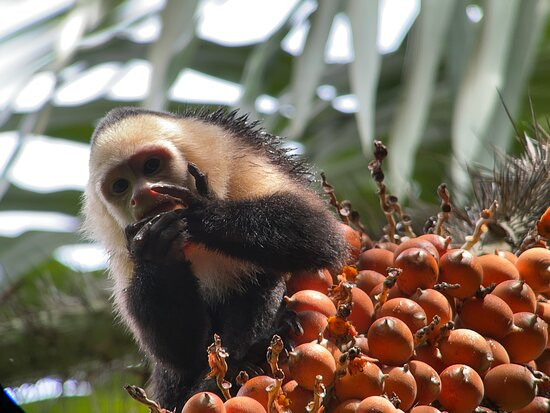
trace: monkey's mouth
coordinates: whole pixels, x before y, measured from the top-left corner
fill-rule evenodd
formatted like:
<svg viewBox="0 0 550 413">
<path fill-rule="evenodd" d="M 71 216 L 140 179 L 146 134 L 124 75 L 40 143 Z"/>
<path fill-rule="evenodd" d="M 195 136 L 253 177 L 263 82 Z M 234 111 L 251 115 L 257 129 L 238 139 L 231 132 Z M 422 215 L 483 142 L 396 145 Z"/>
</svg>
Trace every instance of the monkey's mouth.
<svg viewBox="0 0 550 413">
<path fill-rule="evenodd" d="M 173 211 L 177 209 L 184 209 L 185 207 L 184 203 L 179 202 L 167 201 L 169 202 L 164 202 L 157 205 L 140 216 L 139 219 L 140 220 L 147 218 L 150 218 L 157 215 L 161 213 Z"/>
</svg>

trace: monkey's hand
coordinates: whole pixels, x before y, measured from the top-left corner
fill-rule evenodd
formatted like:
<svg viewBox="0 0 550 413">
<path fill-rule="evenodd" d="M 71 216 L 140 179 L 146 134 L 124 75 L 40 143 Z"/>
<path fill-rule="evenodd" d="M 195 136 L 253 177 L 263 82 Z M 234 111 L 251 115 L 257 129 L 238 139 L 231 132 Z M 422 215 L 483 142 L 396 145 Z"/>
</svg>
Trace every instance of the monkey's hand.
<svg viewBox="0 0 550 413">
<path fill-rule="evenodd" d="M 188 207 L 191 206 L 203 206 L 204 203 L 214 200 L 214 195 L 209 187 L 207 175 L 200 171 L 196 165 L 189 163 L 188 168 L 189 173 L 194 177 L 195 183 L 195 191 L 182 186 L 161 184 L 153 186 L 151 189 L 161 194 L 167 195 L 181 202 Z"/>
<path fill-rule="evenodd" d="M 150 217 L 144 219 L 126 227 L 125 232 L 127 240 L 128 249 L 132 258 L 134 261 L 149 262 L 160 264 L 168 264 L 181 258 L 181 245 L 188 239 L 187 221 L 182 218 L 182 209 L 172 211 L 163 213 Z"/>
</svg>

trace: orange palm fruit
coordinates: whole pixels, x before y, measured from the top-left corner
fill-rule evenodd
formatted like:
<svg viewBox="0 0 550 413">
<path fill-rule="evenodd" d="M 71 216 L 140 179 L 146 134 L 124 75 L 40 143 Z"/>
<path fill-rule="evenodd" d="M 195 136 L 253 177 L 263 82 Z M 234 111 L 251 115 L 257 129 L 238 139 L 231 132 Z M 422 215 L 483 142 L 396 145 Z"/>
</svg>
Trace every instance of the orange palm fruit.
<svg viewBox="0 0 550 413">
<path fill-rule="evenodd" d="M 226 411 L 224 404 L 220 397 L 213 393 L 209 392 L 201 392 L 192 396 L 185 404 L 182 410 L 182 413 L 225 413 Z"/>
<path fill-rule="evenodd" d="M 417 239 L 426 240 L 433 244 L 436 249 L 438 253 L 440 258 L 448 251 L 449 246 L 449 242 L 447 242 L 447 239 L 439 235 L 433 234 L 424 234 L 419 236 L 418 235 Z"/>
<path fill-rule="evenodd" d="M 355 413 L 358 406 L 361 402 L 361 400 L 357 399 L 351 399 L 343 401 L 337 404 L 331 409 L 329 411 L 333 413 Z"/>
<path fill-rule="evenodd" d="M 520 409 L 514 410 L 514 413 L 546 413 L 550 412 L 550 398 L 541 396 L 537 396 L 526 406 Z"/>
<path fill-rule="evenodd" d="M 448 366 L 455 364 L 464 364 L 471 367 L 482 376 L 489 368 L 493 358 L 491 349 L 485 338 L 475 331 L 468 329 L 457 329 L 450 331 L 449 335 L 444 338 L 439 342 L 439 346 L 444 363 Z"/>
<path fill-rule="evenodd" d="M 408 361 L 413 354 L 414 346 L 413 336 L 406 324 L 402 321 L 394 317 L 387 316 L 375 320 L 368 331 L 367 337 L 369 344 L 370 355 L 385 364 L 392 365 L 401 365 Z"/>
<path fill-rule="evenodd" d="M 460 320 L 462 326 L 476 331 L 480 334 L 494 338 L 499 339 L 503 338 L 512 329 L 514 314 L 506 302 L 497 296 L 492 294 L 487 294 L 482 298 L 472 297 L 463 301 L 459 314 Z"/>
<path fill-rule="evenodd" d="M 410 413 L 442 413 L 438 409 L 432 406 L 424 405 L 416 405 L 412 410 L 411 408 Z"/>
<path fill-rule="evenodd" d="M 367 361 L 361 371 L 346 374 L 338 378 L 335 385 L 335 394 L 338 400 L 359 399 L 361 400 L 369 396 L 382 394 L 384 387 L 384 375 L 379 367 L 375 364 Z"/>
<path fill-rule="evenodd" d="M 412 406 L 415 400 L 417 393 L 417 384 L 415 379 L 411 372 L 408 363 L 403 366 L 395 366 L 397 367 L 386 366 L 382 368 L 383 373 L 388 375 L 387 376 L 384 381 L 384 392 L 387 394 L 391 394 L 395 393 L 401 401 L 399 408 L 405 411 L 409 410 Z"/>
<path fill-rule="evenodd" d="M 401 268 L 402 272 L 397 279 L 397 284 L 400 290 L 409 295 L 413 294 L 418 288 L 432 288 L 438 279 L 439 270 L 437 260 L 424 249 L 415 247 L 403 250 L 395 260 L 395 267 Z"/>
<path fill-rule="evenodd" d="M 440 375 L 441 381 L 441 391 L 438 399 L 442 406 L 450 413 L 472 413 L 482 400 L 484 393 L 483 381 L 477 372 L 469 366 L 462 364 L 456 364 L 446 368 Z"/>
<path fill-rule="evenodd" d="M 535 378 L 529 369 L 524 366 L 516 364 L 502 364 L 491 369 L 485 376 L 484 381 L 485 395 L 500 408 L 506 411 L 510 411 L 520 409 L 526 406 L 535 398 L 537 386 Z"/>
<path fill-rule="evenodd" d="M 336 314 L 336 308 L 331 299 L 326 295 L 317 291 L 311 290 L 303 290 L 295 293 L 289 298 L 285 298 L 287 304 L 287 308 L 297 313 L 303 311 L 316 311 L 328 317 Z"/>
<path fill-rule="evenodd" d="M 256 400 L 252 398 L 244 396 L 239 396 L 231 398 L 224 403 L 225 407 L 227 413 L 265 413 L 266 409 Z"/>
<path fill-rule="evenodd" d="M 433 345 L 429 343 L 425 343 L 416 348 L 414 352 L 413 360 L 421 361 L 427 364 L 435 370 L 439 374 L 443 371 L 445 367 L 439 347 Z"/>
<path fill-rule="evenodd" d="M 303 330 L 303 334 L 298 334 L 291 329 L 289 336 L 295 346 L 309 342 L 310 342 L 318 338 L 319 334 L 323 332 L 327 324 L 327 316 L 316 311 L 311 311 L 302 311 L 297 313 L 296 317 Z"/>
<path fill-rule="evenodd" d="M 357 268 L 359 270 L 372 270 L 377 272 L 383 275 L 387 275 L 387 267 L 393 267 L 394 257 L 392 252 L 388 250 L 379 248 L 372 248 L 374 249 L 367 250 L 361 253 L 358 263 Z"/>
<path fill-rule="evenodd" d="M 313 401 L 314 395 L 312 391 L 303 388 L 299 386 L 296 380 L 292 380 L 284 384 L 282 388 L 284 393 L 286 394 L 290 401 L 290 408 L 292 412 L 305 412 L 307 406 L 309 402 Z"/>
<path fill-rule="evenodd" d="M 502 338 L 500 342 L 506 350 L 512 363 L 526 363 L 540 356 L 545 349 L 548 341 L 548 324 L 535 314 L 527 312 L 520 312 L 515 314 L 513 318 L 514 326 L 506 336 Z"/>
<path fill-rule="evenodd" d="M 365 293 L 370 294 L 371 290 L 377 285 L 381 283 L 385 280 L 385 275 L 382 274 L 375 271 L 369 270 L 360 270 L 356 279 L 356 286 L 365 292 Z"/>
<path fill-rule="evenodd" d="M 296 347 L 293 351 L 289 353 L 289 370 L 292 377 L 302 387 L 308 390 L 313 390 L 316 376 L 321 374 L 324 386 L 329 386 L 333 380 L 336 367 L 336 363 L 333 356 L 329 350 L 317 343 L 305 343 Z"/>
<path fill-rule="evenodd" d="M 492 293 L 505 301 L 511 309 L 513 313 L 522 312 L 535 312 L 537 303 L 536 296 L 534 292 L 528 284 L 523 280 L 509 280 L 499 283 L 492 292 Z"/>
<path fill-rule="evenodd" d="M 394 261 L 398 257 L 400 253 L 410 248 L 421 248 L 427 251 L 431 255 L 432 255 L 437 262 L 439 259 L 439 254 L 437 250 L 433 244 L 428 240 L 417 237 L 418 238 L 412 238 L 405 241 L 398 245 L 394 252 Z"/>
<path fill-rule="evenodd" d="M 373 303 L 367 293 L 357 287 L 353 287 L 351 292 L 352 294 L 352 304 L 351 313 L 348 319 L 354 326 L 358 333 L 366 333 L 372 322 L 374 311 Z"/>
<path fill-rule="evenodd" d="M 497 340 L 490 338 L 485 338 L 490 347 L 493 359 L 491 363 L 491 368 L 495 367 L 502 364 L 506 364 L 510 363 L 510 359 L 508 354 L 503 346 Z"/>
<path fill-rule="evenodd" d="M 460 284 L 459 288 L 447 290 L 448 295 L 462 299 L 473 296 L 481 284 L 483 277 L 483 269 L 479 262 L 477 257 L 470 252 L 462 249 L 454 249 L 448 251 L 439 261 L 440 272 L 438 282 L 446 282 L 450 284 Z"/>
<path fill-rule="evenodd" d="M 401 297 L 388 300 L 381 306 L 376 315 L 377 319 L 384 316 L 392 316 L 397 318 L 404 322 L 413 334 L 414 333 L 427 324 L 427 320 L 426 313 L 420 305 L 411 299 Z"/>
<path fill-rule="evenodd" d="M 322 269 L 320 270 L 302 271 L 291 275 L 289 279 L 286 281 L 287 293 L 289 296 L 301 290 L 314 290 L 326 294 L 329 288 L 332 286 L 333 282 L 330 272 L 326 269 Z"/>
<path fill-rule="evenodd" d="M 267 411 L 268 405 L 268 394 L 266 390 L 267 387 L 275 382 L 274 378 L 264 375 L 260 375 L 250 379 L 241 387 L 237 393 L 237 396 L 244 396 L 252 398 L 259 402 Z"/>
<path fill-rule="evenodd" d="M 371 396 L 362 400 L 362 401 L 357 408 L 356 413 L 394 413 L 398 411 L 391 402 L 387 399 L 381 396 Z"/>
<path fill-rule="evenodd" d="M 517 259 L 516 266 L 520 274 L 520 278 L 527 282 L 535 292 L 543 292 L 550 291 L 550 250 L 543 248 L 532 248 L 523 252 Z"/>
<path fill-rule="evenodd" d="M 505 258 L 495 254 L 489 254 L 477 257 L 480 264 L 483 270 L 482 286 L 488 286 L 493 283 L 498 284 L 504 281 L 519 279 L 519 273 L 514 264 L 513 264 Z"/>
<path fill-rule="evenodd" d="M 415 405 L 428 405 L 438 398 L 441 388 L 441 381 L 438 373 L 428 364 L 418 360 L 411 360 L 408 364 L 411 372 L 417 384 L 417 393 L 415 401 L 414 400 Z"/>
</svg>

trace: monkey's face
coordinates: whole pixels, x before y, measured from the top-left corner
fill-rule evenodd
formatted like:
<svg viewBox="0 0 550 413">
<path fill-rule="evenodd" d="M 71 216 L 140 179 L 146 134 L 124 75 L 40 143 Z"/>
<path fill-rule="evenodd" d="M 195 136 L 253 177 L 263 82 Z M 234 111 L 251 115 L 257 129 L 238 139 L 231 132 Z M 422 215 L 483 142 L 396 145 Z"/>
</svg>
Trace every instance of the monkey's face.
<svg viewBox="0 0 550 413">
<path fill-rule="evenodd" d="M 108 210 L 122 228 L 136 221 L 161 213 L 184 207 L 180 200 L 154 191 L 153 186 L 161 184 L 168 184 L 182 186 L 186 186 L 188 174 L 186 163 L 177 152 L 168 147 L 156 144 L 152 144 L 141 148 L 136 152 L 106 168 L 98 165 L 103 171 L 97 183 L 97 189 L 103 199 Z"/>
</svg>

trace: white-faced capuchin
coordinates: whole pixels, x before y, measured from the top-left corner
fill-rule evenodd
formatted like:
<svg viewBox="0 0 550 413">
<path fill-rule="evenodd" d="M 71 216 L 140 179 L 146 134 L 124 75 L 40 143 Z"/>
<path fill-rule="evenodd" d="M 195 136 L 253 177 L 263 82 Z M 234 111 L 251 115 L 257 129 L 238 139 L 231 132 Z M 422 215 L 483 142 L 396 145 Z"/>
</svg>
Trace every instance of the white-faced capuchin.
<svg viewBox="0 0 550 413">
<path fill-rule="evenodd" d="M 163 407 L 180 409 L 189 396 L 198 390 L 215 388 L 205 379 L 208 369 L 206 349 L 218 333 L 229 354 L 228 363 L 233 373 L 262 363 L 269 341 L 274 333 L 281 333 L 292 324 L 283 300 L 285 292 L 284 273 L 337 266 L 345 261 L 348 253 L 341 226 L 327 208 L 327 203 L 310 187 L 311 175 L 306 164 L 281 146 L 283 141 L 234 113 L 198 111 L 176 114 L 127 107 L 111 110 L 101 121 L 92 135 L 89 178 L 84 198 L 84 228 L 91 238 L 102 243 L 109 253 L 109 267 L 114 283 L 114 301 L 118 311 L 151 361 L 153 394 Z"/>
</svg>

